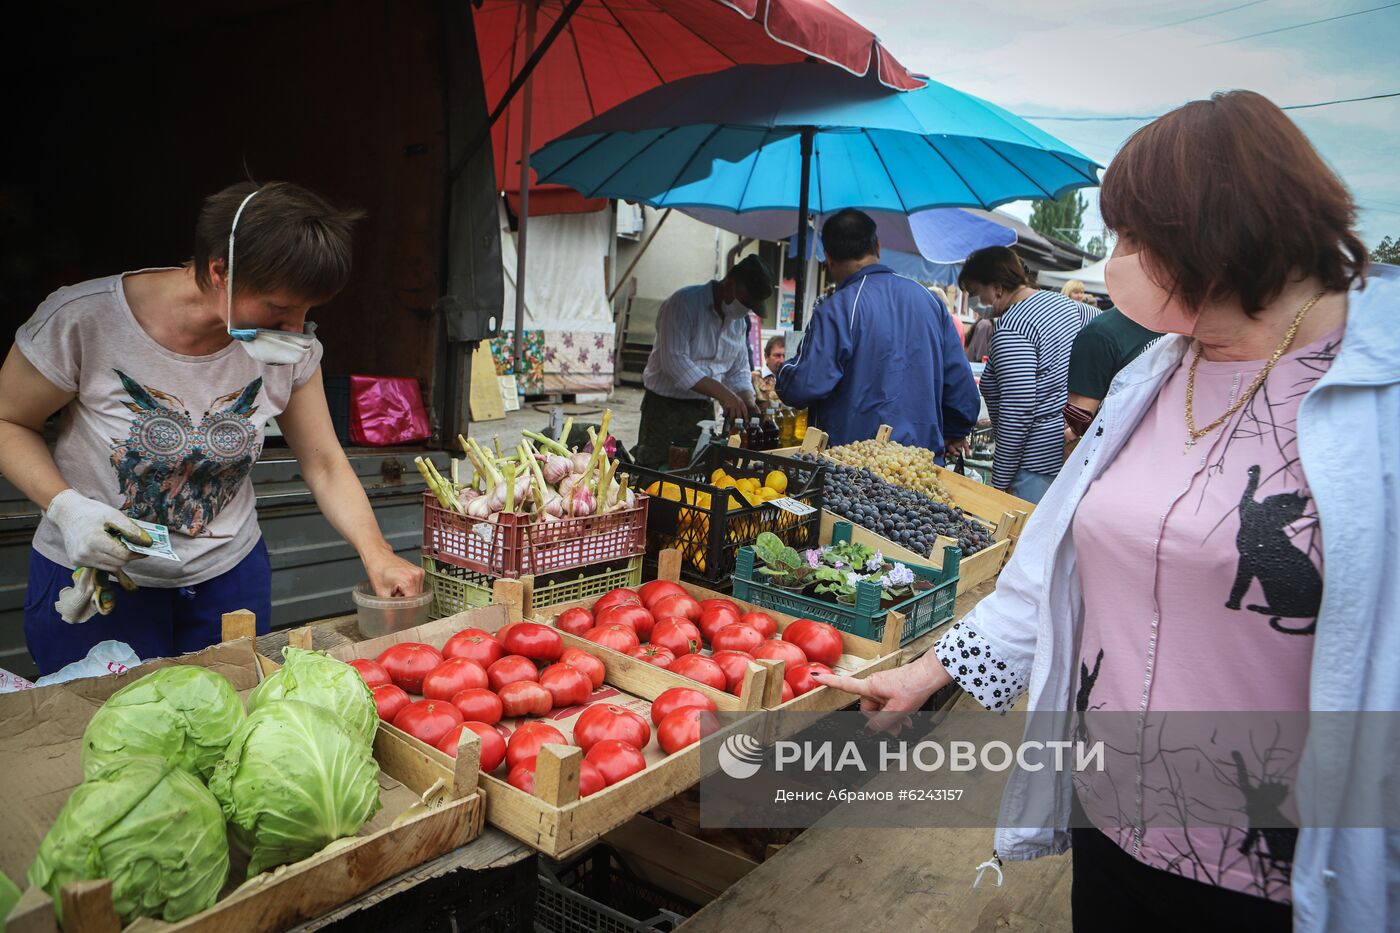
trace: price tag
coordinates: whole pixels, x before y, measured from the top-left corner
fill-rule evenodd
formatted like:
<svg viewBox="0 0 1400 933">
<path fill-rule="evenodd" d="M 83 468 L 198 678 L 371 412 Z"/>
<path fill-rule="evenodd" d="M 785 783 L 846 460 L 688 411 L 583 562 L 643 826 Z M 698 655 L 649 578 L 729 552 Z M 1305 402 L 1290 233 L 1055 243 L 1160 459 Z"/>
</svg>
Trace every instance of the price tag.
<svg viewBox="0 0 1400 933">
<path fill-rule="evenodd" d="M 771 500 L 769 504 L 771 504 L 783 510 L 798 516 L 804 516 L 812 513 L 816 511 L 813 507 L 792 498 L 784 497 Z"/>
</svg>

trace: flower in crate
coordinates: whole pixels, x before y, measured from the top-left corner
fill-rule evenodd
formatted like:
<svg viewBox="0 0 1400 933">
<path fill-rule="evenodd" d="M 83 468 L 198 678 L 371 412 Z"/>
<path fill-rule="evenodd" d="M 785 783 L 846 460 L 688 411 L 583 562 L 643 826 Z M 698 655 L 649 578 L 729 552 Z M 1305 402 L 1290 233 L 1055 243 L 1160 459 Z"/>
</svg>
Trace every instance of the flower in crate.
<svg viewBox="0 0 1400 933">
<path fill-rule="evenodd" d="M 821 551 L 817 549 L 807 549 L 804 553 L 805 560 L 810 567 L 815 569 L 820 565 L 821 559 Z"/>
<path fill-rule="evenodd" d="M 913 584 L 915 580 L 915 575 L 911 569 L 902 563 L 895 564 L 893 568 L 886 576 L 891 586 L 908 586 Z"/>
<path fill-rule="evenodd" d="M 884 564 L 884 559 L 882 554 L 877 550 L 871 558 L 866 561 L 865 566 L 865 570 L 869 572 L 874 572 L 880 570 Z"/>
<path fill-rule="evenodd" d="M 847 585 L 854 588 L 863 578 L 859 573 L 853 572 L 848 572 L 846 575 L 846 581 Z"/>
</svg>

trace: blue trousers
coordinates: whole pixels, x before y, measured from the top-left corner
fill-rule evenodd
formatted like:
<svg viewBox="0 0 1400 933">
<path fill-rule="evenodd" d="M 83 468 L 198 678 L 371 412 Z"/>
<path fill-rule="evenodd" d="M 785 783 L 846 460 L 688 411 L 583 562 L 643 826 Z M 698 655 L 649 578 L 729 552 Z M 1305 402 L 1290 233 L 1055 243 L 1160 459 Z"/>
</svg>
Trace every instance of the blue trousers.
<svg viewBox="0 0 1400 933">
<path fill-rule="evenodd" d="M 1032 503 L 1039 503 L 1043 496 L 1055 479 L 1054 475 L 1046 474 L 1020 469 L 1015 475 L 1007 491 L 1012 495 Z"/>
<path fill-rule="evenodd" d="M 70 624 L 63 621 L 54 607 L 60 591 L 72 583 L 72 571 L 32 550 L 24 614 L 24 629 L 28 650 L 42 673 L 46 675 L 84 657 L 95 643 L 111 639 L 127 643 L 144 660 L 173 656 L 201 649 L 222 641 L 221 616 L 226 612 L 243 608 L 255 612 L 257 634 L 267 634 L 271 621 L 271 573 L 268 551 L 263 539 L 231 570 L 195 586 L 172 588 L 141 587 L 132 593 L 118 588 L 115 608 L 110 615 L 95 615 L 86 623 Z"/>
</svg>

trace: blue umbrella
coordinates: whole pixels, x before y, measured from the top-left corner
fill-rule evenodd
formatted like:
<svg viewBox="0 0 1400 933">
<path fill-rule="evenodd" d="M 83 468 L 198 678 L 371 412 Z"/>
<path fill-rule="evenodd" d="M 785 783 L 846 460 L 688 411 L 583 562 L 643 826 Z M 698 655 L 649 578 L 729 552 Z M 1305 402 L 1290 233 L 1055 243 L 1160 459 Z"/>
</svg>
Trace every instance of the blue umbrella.
<svg viewBox="0 0 1400 933">
<path fill-rule="evenodd" d="M 540 183 L 562 183 L 590 196 L 640 201 L 657 207 L 716 208 L 738 213 L 777 210 L 824 214 L 848 207 L 908 214 L 943 207 L 991 207 L 1017 199 L 1057 198 L 1072 189 L 1096 185 L 1098 165 L 1061 141 L 991 103 L 932 81 L 923 89 L 901 93 L 815 62 L 786 65 L 747 65 L 669 83 L 631 99 L 576 128 L 530 157 Z M 806 253 L 807 223 L 798 224 L 799 253 Z M 797 306 L 799 315 L 805 283 L 799 266 Z"/>
</svg>

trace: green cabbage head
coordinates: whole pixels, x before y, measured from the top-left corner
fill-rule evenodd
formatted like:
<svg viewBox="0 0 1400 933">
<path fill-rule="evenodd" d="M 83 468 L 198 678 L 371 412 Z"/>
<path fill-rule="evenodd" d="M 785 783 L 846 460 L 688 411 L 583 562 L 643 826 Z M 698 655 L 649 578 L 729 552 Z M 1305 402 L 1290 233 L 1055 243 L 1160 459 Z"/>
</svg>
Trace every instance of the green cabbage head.
<svg viewBox="0 0 1400 933">
<path fill-rule="evenodd" d="M 372 744 L 379 719 L 373 695 L 356 669 L 323 653 L 290 647 L 284 649 L 284 665 L 255 688 L 249 696 L 248 707 L 250 713 L 276 700 L 293 699 L 319 706 L 341 718 L 352 731 Z"/>
<path fill-rule="evenodd" d="M 379 768 L 366 741 L 351 732 L 337 716 L 319 706 L 291 699 L 268 703 L 252 713 L 230 743 L 224 759 L 217 766 L 209 785 L 230 825 L 234 842 L 251 857 L 248 878 L 277 866 L 306 858 L 336 839 L 353 835 L 379 808 Z"/>
<path fill-rule="evenodd" d="M 137 917 L 153 917 L 173 922 L 212 907 L 229 874 L 229 851 L 223 813 L 211 792 L 193 774 L 158 756 L 144 755 L 116 759 L 74 789 L 42 843 L 28 874 L 29 883 L 48 892 L 59 911 L 61 886 L 74 881 L 111 878 L 114 907 L 125 923 Z"/>
<path fill-rule="evenodd" d="M 205 668 L 185 664 L 158 669 L 114 693 L 91 719 L 84 733 L 81 755 L 84 775 L 88 779 L 118 758 L 146 754 L 157 755 L 207 781 L 232 736 L 246 718 L 241 699 L 224 677 Z"/>
</svg>

